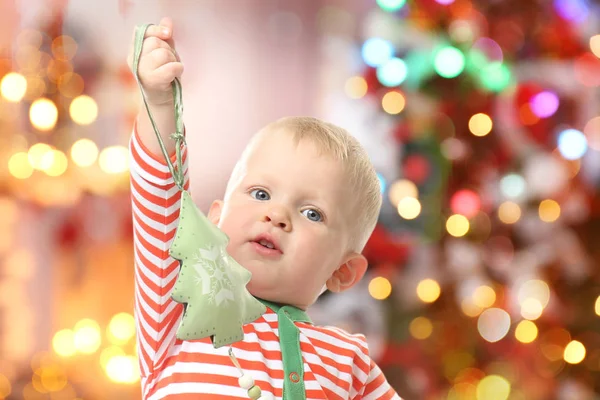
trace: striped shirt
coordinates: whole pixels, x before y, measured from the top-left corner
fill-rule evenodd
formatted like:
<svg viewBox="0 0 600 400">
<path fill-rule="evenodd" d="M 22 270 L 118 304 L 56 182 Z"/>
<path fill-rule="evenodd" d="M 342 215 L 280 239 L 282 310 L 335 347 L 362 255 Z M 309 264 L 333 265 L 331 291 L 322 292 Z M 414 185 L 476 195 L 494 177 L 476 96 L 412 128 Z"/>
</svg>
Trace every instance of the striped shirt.
<svg viewBox="0 0 600 400">
<path fill-rule="evenodd" d="M 248 400 L 248 393 L 238 385 L 239 373 L 229 358 L 227 345 L 216 350 L 208 339 L 203 340 L 181 341 L 175 335 L 183 313 L 183 306 L 173 301 L 170 296 L 179 268 L 179 262 L 171 257 L 168 252 L 178 224 L 180 194 L 163 159 L 152 154 L 145 148 L 135 131 L 130 141 L 132 207 L 134 232 L 135 288 L 135 309 L 138 349 L 143 399 L 231 399 Z M 295 322 L 300 332 L 300 343 L 304 364 L 304 379 L 307 399 L 353 399 L 376 400 L 400 399 L 388 383 L 380 369 L 369 357 L 369 350 L 364 336 L 350 334 L 334 327 L 320 327 L 307 323 Z M 277 313 L 267 307 L 267 312 L 257 320 L 244 326 L 244 339 L 232 346 L 243 370 L 252 376 L 263 392 L 268 392 L 278 399 L 282 396 L 284 376 L 278 333 Z M 183 158 L 186 190 L 189 186 L 187 153 L 184 149 Z"/>
</svg>

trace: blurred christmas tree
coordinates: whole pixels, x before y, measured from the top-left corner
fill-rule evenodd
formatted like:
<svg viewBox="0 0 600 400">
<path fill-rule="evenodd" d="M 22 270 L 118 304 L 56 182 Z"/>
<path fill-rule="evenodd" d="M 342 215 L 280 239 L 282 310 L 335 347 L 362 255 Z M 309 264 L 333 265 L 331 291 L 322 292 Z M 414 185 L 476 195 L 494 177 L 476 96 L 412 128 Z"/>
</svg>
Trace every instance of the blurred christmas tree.
<svg viewBox="0 0 600 400">
<path fill-rule="evenodd" d="M 389 176 L 382 172 L 386 201 L 379 226 L 366 250 L 376 275 L 369 287 L 372 297 L 385 298 L 390 322 L 390 339 L 382 364 L 389 379 L 407 399 L 549 400 L 554 399 L 596 399 L 600 392 L 600 252 L 595 244 L 600 238 L 600 123 L 597 88 L 600 84 L 600 36 L 589 37 L 598 25 L 598 6 L 583 0 L 473 2 L 466 0 L 377 0 L 378 7 L 365 19 L 361 56 L 365 66 L 363 75 L 349 78 L 345 92 L 358 102 L 378 101 L 381 117 L 393 120 L 390 131 L 403 151 L 397 175 Z"/>
</svg>

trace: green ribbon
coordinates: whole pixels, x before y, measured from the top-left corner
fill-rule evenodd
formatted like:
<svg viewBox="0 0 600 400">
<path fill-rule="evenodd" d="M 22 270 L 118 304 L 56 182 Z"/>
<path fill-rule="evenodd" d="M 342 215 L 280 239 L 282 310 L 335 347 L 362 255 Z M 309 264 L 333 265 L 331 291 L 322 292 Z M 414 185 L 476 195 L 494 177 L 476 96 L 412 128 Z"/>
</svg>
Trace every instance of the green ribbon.
<svg viewBox="0 0 600 400">
<path fill-rule="evenodd" d="M 278 321 L 279 338 L 282 355 L 282 360 L 284 372 L 283 400 L 306 400 L 304 380 L 304 365 L 301 352 L 299 339 L 300 331 L 293 322 L 312 323 L 310 317 L 302 310 L 293 306 L 274 303 L 261 299 L 257 299 L 277 313 Z"/>
<path fill-rule="evenodd" d="M 142 95 L 143 102 L 149 117 L 150 121 L 159 143 L 160 147 L 175 183 L 180 190 L 184 191 L 184 177 L 183 173 L 181 149 L 182 145 L 185 141 L 183 121 L 183 112 L 182 87 L 179 79 L 175 78 L 171 85 L 174 99 L 175 123 L 175 132 L 170 135 L 171 139 L 175 140 L 176 162 L 176 168 L 172 163 L 163 141 L 162 137 L 152 115 L 145 93 L 140 81 L 138 73 L 139 61 L 141 54 L 145 34 L 148 28 L 151 24 L 137 25 L 135 29 L 133 62 L 132 69 Z"/>
</svg>

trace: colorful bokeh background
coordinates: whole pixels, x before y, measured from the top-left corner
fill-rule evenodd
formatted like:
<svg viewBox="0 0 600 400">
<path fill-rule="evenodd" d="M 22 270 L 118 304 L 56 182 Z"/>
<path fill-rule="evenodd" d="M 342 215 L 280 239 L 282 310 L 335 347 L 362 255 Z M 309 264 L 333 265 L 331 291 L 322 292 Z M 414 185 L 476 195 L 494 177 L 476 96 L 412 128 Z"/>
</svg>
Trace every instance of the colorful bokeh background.
<svg viewBox="0 0 600 400">
<path fill-rule="evenodd" d="M 184 1 L 0 0 L 0 399 L 140 399 L 133 314 L 133 266 L 127 143 L 140 99 L 125 60 L 134 25 L 172 15 L 179 52 L 187 69 L 183 79 L 193 195 L 202 208 L 221 195 L 234 162 L 252 133 L 269 121 L 287 114 L 317 115 L 347 128 L 365 145 L 380 175 L 384 201 L 379 223 L 365 251 L 371 266 L 359 287 L 340 295 L 324 294 L 309 312 L 315 321 L 366 334 L 374 357 L 400 395 L 408 400 L 600 400 L 600 61 L 600 2 L 589 0 L 306 0 Z"/>
</svg>

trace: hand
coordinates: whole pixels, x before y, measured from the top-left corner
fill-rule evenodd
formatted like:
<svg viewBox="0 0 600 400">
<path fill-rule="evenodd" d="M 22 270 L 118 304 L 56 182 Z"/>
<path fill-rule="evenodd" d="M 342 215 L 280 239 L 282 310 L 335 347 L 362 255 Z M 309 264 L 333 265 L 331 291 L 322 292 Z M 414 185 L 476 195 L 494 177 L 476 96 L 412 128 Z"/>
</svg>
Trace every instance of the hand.
<svg viewBox="0 0 600 400">
<path fill-rule="evenodd" d="M 180 78 L 183 72 L 183 66 L 175 50 L 172 22 L 171 18 L 162 18 L 159 25 L 149 26 L 145 34 L 138 67 L 138 75 L 146 96 L 149 103 L 155 105 L 172 104 L 173 100 L 173 96 L 171 86 L 172 81 L 176 78 Z M 133 39 L 127 60 L 129 67 L 133 73 Z"/>
</svg>

